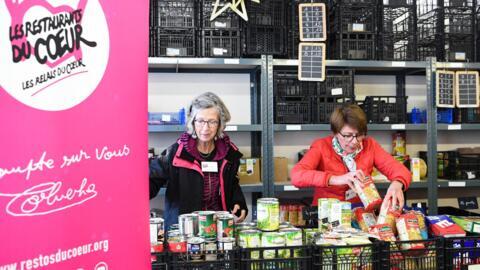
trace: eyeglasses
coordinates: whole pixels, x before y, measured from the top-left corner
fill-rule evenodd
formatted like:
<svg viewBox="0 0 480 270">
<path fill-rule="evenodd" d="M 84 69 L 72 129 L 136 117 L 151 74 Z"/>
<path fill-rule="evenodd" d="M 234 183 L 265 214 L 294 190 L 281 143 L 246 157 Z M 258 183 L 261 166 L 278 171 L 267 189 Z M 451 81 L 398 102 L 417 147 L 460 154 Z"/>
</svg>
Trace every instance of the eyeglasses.
<svg viewBox="0 0 480 270">
<path fill-rule="evenodd" d="M 347 142 L 349 142 L 353 141 L 354 137 L 357 141 L 360 141 L 364 139 L 365 135 L 366 134 L 343 134 L 339 132 L 338 134 L 342 136 Z"/>
<path fill-rule="evenodd" d="M 210 128 L 215 127 L 217 127 L 219 123 L 219 121 L 215 120 L 194 120 L 194 121 L 198 126 L 203 127 L 206 125 Z"/>
</svg>

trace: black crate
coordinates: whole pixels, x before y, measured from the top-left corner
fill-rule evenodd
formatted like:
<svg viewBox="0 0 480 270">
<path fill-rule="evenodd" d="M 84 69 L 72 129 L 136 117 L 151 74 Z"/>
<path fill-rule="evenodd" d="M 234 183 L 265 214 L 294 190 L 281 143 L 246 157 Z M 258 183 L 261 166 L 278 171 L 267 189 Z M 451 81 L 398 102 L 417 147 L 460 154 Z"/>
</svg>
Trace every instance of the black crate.
<svg viewBox="0 0 480 270">
<path fill-rule="evenodd" d="M 376 242 L 371 244 L 365 245 L 337 246 L 314 246 L 312 256 L 314 269 L 329 269 L 333 270 L 350 269 L 380 269 L 378 267 L 380 260 L 380 254 L 378 246 L 381 242 Z"/>
<path fill-rule="evenodd" d="M 162 252 L 160 253 L 151 253 L 152 269 L 153 270 L 167 270 L 168 268 L 168 262 L 167 257 L 168 259 L 168 253 L 166 252 Z"/>
<path fill-rule="evenodd" d="M 199 3 L 201 3 L 201 7 L 199 7 L 200 15 L 201 27 L 204 29 L 223 29 L 227 30 L 234 29 L 240 29 L 240 22 L 241 18 L 234 12 L 228 7 L 223 13 L 218 16 L 212 21 L 210 21 L 210 17 L 213 11 L 215 1 L 207 0 L 203 0 Z M 220 1 L 218 10 L 223 7 Z M 230 4 L 230 2 L 225 2 L 226 3 Z"/>
<path fill-rule="evenodd" d="M 377 0 L 332 0 L 333 4 L 339 4 L 350 5 L 354 4 L 371 5 L 375 5 L 377 4 Z"/>
<path fill-rule="evenodd" d="M 324 82 L 320 84 L 320 88 L 316 95 L 320 96 L 333 96 L 354 98 L 354 69 L 326 69 L 326 77 Z"/>
<path fill-rule="evenodd" d="M 233 250 L 224 252 L 217 251 L 215 255 L 217 259 L 214 261 L 205 261 L 205 254 L 202 255 L 202 259 L 196 261 L 192 260 L 189 253 L 176 253 L 170 252 L 168 259 L 168 269 L 171 270 L 235 270 L 239 269 L 238 250 Z"/>
<path fill-rule="evenodd" d="M 416 13 L 414 5 L 409 4 L 404 6 L 396 5 L 385 5 L 379 8 L 379 20 L 380 18 L 379 26 L 378 45 L 379 53 L 378 58 L 384 60 L 413 61 L 416 57 Z"/>
<path fill-rule="evenodd" d="M 155 57 L 159 55 L 157 55 L 158 39 L 158 29 L 155 27 L 150 27 L 149 32 L 149 57 Z"/>
<path fill-rule="evenodd" d="M 188 57 L 194 57 L 196 48 L 195 43 L 195 32 L 193 29 L 189 30 L 185 29 L 158 29 L 157 51 L 156 55 L 161 57 L 165 56 Z"/>
<path fill-rule="evenodd" d="M 313 114 L 312 119 L 315 123 L 329 123 L 331 114 L 336 108 L 344 105 L 345 104 L 350 104 L 354 102 L 353 98 L 341 97 L 318 97 L 313 99 L 312 106 L 312 110 Z"/>
<path fill-rule="evenodd" d="M 459 164 L 458 155 L 458 151 L 437 151 L 437 177 L 443 179 L 453 180 L 460 179 L 460 173 L 458 170 L 458 162 Z M 419 151 L 419 157 L 422 158 L 428 165 L 427 152 L 423 151 Z"/>
<path fill-rule="evenodd" d="M 218 57 L 225 58 L 240 57 L 241 46 L 240 37 L 241 39 L 240 30 L 207 30 L 203 29 L 205 30 L 200 31 L 201 39 L 201 47 L 199 57 Z"/>
<path fill-rule="evenodd" d="M 432 270 L 437 269 L 441 270 L 444 269 L 444 260 L 443 239 L 439 238 L 428 240 L 405 241 L 387 242 L 382 242 L 380 246 L 381 248 L 381 265 L 379 269 L 385 270 L 386 269 L 394 270 L 401 269 L 410 269 L 414 270 L 419 269 Z M 401 248 L 408 244 L 416 244 L 423 245 L 423 248 L 413 249 L 408 250 Z"/>
<path fill-rule="evenodd" d="M 375 5 L 349 5 L 339 4 L 332 7 L 331 12 L 331 24 L 330 24 L 332 33 L 375 33 L 377 29 L 376 30 L 377 6 Z"/>
<path fill-rule="evenodd" d="M 464 108 L 462 109 L 458 109 L 456 110 L 460 110 L 461 120 L 460 118 L 461 123 L 480 123 L 480 108 Z"/>
<path fill-rule="evenodd" d="M 286 9 L 287 5 L 284 0 L 269 0 L 265 1 L 260 1 L 260 4 L 253 1 L 246 1 L 246 9 L 248 12 L 248 26 L 269 26 L 284 27 L 286 23 Z"/>
<path fill-rule="evenodd" d="M 158 0 L 150 0 L 149 3 L 149 25 L 150 27 L 154 27 L 158 26 Z"/>
<path fill-rule="evenodd" d="M 294 101 L 303 101 L 307 100 L 312 96 L 318 95 L 317 94 L 321 84 L 321 82 L 307 81 L 302 81 L 298 80 L 298 69 L 281 69 L 279 70 L 275 70 L 273 78 L 274 82 L 274 97 L 279 101 L 285 100 Z"/>
<path fill-rule="evenodd" d="M 461 179 L 480 179 L 480 154 L 459 154 L 458 157 L 458 170 L 460 174 Z"/>
<path fill-rule="evenodd" d="M 274 113 L 275 117 L 275 124 L 308 124 L 312 123 L 312 106 L 310 100 L 300 101 L 289 101 L 287 100 L 283 101 L 276 99 Z"/>
<path fill-rule="evenodd" d="M 365 112 L 369 123 L 407 123 L 407 97 L 387 96 L 367 96 L 363 102 L 361 106 Z"/>
<path fill-rule="evenodd" d="M 196 17 L 195 6 L 197 1 L 193 0 L 158 0 L 157 12 L 158 20 L 158 26 L 165 28 L 165 27 L 172 28 L 195 28 Z"/>
<path fill-rule="evenodd" d="M 243 270 L 308 270 L 312 269 L 311 259 L 312 261 L 312 251 L 310 246 L 296 246 L 294 247 L 279 247 L 257 248 L 246 248 L 240 250 L 240 269 Z"/>
<path fill-rule="evenodd" d="M 286 40 L 286 31 L 285 27 L 259 26 L 254 26 L 249 24 L 245 30 L 245 39 L 244 56 L 249 56 L 256 57 L 264 54 L 268 54 L 276 56 L 285 56 L 286 52 L 286 48 L 285 44 Z"/>
<path fill-rule="evenodd" d="M 360 33 L 355 34 L 341 34 L 335 35 L 330 41 L 330 46 L 328 46 L 330 59 L 355 60 L 375 60 L 376 57 L 375 36 L 374 34 L 370 34 Z"/>
<path fill-rule="evenodd" d="M 470 35 L 474 34 L 475 13 L 473 6 L 468 7 L 445 7 L 443 11 L 444 18 L 445 30 L 444 30 L 446 34 L 465 34 Z"/>
<path fill-rule="evenodd" d="M 468 269 L 468 265 L 480 264 L 480 236 L 472 236 L 468 237 L 445 238 L 445 265 L 446 269 Z"/>
<path fill-rule="evenodd" d="M 474 52 L 474 35 L 456 35 L 446 34 L 445 37 L 445 55 L 449 61 L 461 61 L 463 62 L 468 61 L 472 61 L 475 59 Z"/>
</svg>

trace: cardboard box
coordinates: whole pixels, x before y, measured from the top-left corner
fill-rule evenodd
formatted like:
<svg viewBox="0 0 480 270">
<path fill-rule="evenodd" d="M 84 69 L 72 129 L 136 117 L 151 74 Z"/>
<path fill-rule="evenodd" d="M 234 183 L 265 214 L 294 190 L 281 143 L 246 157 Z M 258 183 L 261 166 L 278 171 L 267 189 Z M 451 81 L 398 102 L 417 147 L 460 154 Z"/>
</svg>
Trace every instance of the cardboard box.
<svg viewBox="0 0 480 270">
<path fill-rule="evenodd" d="M 239 180 L 240 184 L 250 184 L 261 183 L 261 172 L 260 159 L 258 158 L 243 158 L 241 159 L 240 160 L 240 165 L 238 171 Z"/>
<path fill-rule="evenodd" d="M 285 157 L 274 157 L 274 181 L 275 183 L 282 182 L 286 182 L 289 180 L 288 177 L 289 172 L 288 171 L 288 159 Z"/>
</svg>

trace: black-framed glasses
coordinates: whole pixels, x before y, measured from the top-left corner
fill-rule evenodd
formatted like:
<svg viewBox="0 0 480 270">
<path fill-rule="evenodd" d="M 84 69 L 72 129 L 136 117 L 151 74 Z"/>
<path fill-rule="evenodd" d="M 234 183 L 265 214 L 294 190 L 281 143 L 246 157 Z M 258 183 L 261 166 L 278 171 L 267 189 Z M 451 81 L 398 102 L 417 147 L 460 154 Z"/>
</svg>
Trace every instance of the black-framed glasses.
<svg viewBox="0 0 480 270">
<path fill-rule="evenodd" d="M 338 134 L 342 136 L 347 142 L 349 142 L 353 141 L 354 137 L 357 141 L 360 141 L 364 139 L 365 135 L 366 134 L 343 134 L 339 132 Z"/>
<path fill-rule="evenodd" d="M 215 120 L 201 120 L 195 119 L 194 121 L 198 126 L 203 127 L 206 125 L 210 128 L 215 127 L 217 127 L 219 123 L 219 121 Z"/>
</svg>

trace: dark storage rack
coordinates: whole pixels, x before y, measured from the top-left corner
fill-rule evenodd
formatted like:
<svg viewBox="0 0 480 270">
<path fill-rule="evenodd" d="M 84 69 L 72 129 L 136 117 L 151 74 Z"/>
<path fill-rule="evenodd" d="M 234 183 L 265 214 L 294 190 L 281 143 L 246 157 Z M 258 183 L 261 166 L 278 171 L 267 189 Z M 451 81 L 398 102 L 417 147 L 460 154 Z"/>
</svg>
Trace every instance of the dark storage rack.
<svg viewBox="0 0 480 270">
<path fill-rule="evenodd" d="M 312 103 L 313 115 L 312 120 L 316 123 L 330 123 L 330 117 L 333 111 L 338 107 L 340 107 L 346 104 L 354 103 L 354 99 L 347 97 L 314 97 Z"/>
<path fill-rule="evenodd" d="M 363 102 L 360 102 L 360 105 L 367 115 L 367 119 L 369 123 L 407 123 L 407 97 L 395 96 L 367 96 Z"/>
<path fill-rule="evenodd" d="M 476 264 L 480 264 L 480 236 L 470 236 L 472 237 L 467 237 L 445 238 L 445 269 L 467 269 L 469 265 Z"/>
<path fill-rule="evenodd" d="M 200 31 L 201 46 L 201 50 L 198 56 L 205 57 L 235 58 L 240 57 L 241 47 L 241 35 L 240 30 L 218 30 L 214 29 L 206 30 L 204 29 Z"/>
<path fill-rule="evenodd" d="M 241 18 L 234 12 L 228 8 L 221 14 L 212 21 L 210 21 L 210 16 L 213 11 L 215 1 L 207 0 L 202 0 L 199 9 L 200 14 L 199 15 L 200 21 L 200 25 L 202 29 L 207 29 L 230 30 L 239 30 L 241 26 L 241 21 L 240 23 Z M 223 6 L 219 6 L 220 9 Z"/>
<path fill-rule="evenodd" d="M 240 262 L 240 270 L 255 270 L 259 269 L 270 270 L 311 270 L 312 268 L 311 262 L 312 254 L 312 250 L 310 246 L 294 246 L 290 247 L 283 247 L 255 248 L 241 249 L 239 258 Z"/>
<path fill-rule="evenodd" d="M 378 268 L 381 256 L 380 255 L 379 242 L 373 243 L 375 244 L 344 246 L 314 246 L 312 256 L 314 269 L 367 269 L 381 269 Z"/>
<path fill-rule="evenodd" d="M 388 269 L 392 270 L 397 269 L 444 269 L 444 258 L 443 239 L 439 238 L 427 240 L 406 241 L 386 242 L 381 243 L 381 256 L 380 269 Z M 424 247 L 413 250 L 405 250 L 400 247 L 406 244 L 414 244 L 421 245 Z"/>
<path fill-rule="evenodd" d="M 158 45 L 156 55 L 162 57 L 166 56 L 187 57 L 194 57 L 196 54 L 196 44 L 195 29 L 180 29 L 158 28 L 158 35 L 157 39 Z"/>
<path fill-rule="evenodd" d="M 164 28 L 177 28 L 191 29 L 196 27 L 196 8 L 197 0 L 157 0 L 157 14 L 158 22 L 157 26 Z"/>
</svg>

